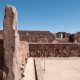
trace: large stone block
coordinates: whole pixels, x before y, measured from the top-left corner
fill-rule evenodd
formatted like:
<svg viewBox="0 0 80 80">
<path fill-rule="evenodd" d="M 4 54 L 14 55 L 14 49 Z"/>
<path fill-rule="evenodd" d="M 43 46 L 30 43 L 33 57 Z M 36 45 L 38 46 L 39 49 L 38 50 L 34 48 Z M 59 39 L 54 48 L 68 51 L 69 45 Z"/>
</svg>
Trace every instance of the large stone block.
<svg viewBox="0 0 80 80">
<path fill-rule="evenodd" d="M 4 66 L 3 70 L 4 68 L 4 73 L 6 73 L 6 80 L 19 80 L 19 36 L 17 28 L 17 12 L 15 7 L 13 6 L 7 5 L 5 9 L 5 13 L 3 25 L 3 37 L 4 51 Z"/>
</svg>

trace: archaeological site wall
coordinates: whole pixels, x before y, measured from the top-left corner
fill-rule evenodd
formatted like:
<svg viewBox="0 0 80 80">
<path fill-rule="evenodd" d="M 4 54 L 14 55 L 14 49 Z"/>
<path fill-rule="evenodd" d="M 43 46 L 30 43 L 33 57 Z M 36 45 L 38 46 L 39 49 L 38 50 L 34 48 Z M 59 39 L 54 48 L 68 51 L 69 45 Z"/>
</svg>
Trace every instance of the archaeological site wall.
<svg viewBox="0 0 80 80">
<path fill-rule="evenodd" d="M 80 43 L 80 32 L 79 32 L 72 34 L 64 32 L 52 33 L 48 31 L 32 31 L 24 30 L 20 30 L 18 31 L 19 35 L 21 41 L 26 41 L 30 43 L 56 43 L 54 42 L 59 43 L 72 43 L 76 42 Z M 3 32 L 4 31 L 0 30 L 0 39 L 3 39 Z"/>
<path fill-rule="evenodd" d="M 59 32 L 57 33 L 56 34 L 56 38 L 69 38 L 70 34 L 70 33 L 63 32 Z"/>
<path fill-rule="evenodd" d="M 77 32 L 75 35 L 75 40 L 80 43 L 80 32 Z"/>
<path fill-rule="evenodd" d="M 25 41 L 24 43 L 24 41 L 20 41 L 19 46 L 20 59 L 20 62 L 22 67 L 20 68 L 24 67 L 26 62 L 27 58 L 28 58 L 29 48 L 29 43 Z M 24 66 L 23 66 L 23 65 L 24 65 Z"/>
<path fill-rule="evenodd" d="M 3 47 L 3 40 L 0 40 L 0 70 L 2 70 L 3 66 L 2 68 L 3 64 L 2 66 L 3 58 L 3 50 L 4 52 Z"/>
<path fill-rule="evenodd" d="M 3 30 L 0 30 L 0 39 L 3 39 Z"/>
<path fill-rule="evenodd" d="M 19 35 L 21 41 L 26 41 L 30 43 L 52 43 L 55 39 L 55 38 L 54 34 L 48 31 L 30 31 L 24 30 L 20 30 L 18 31 Z M 0 39 L 3 39 L 3 32 L 4 31 L 0 30 Z"/>
<path fill-rule="evenodd" d="M 3 52 L 4 54 L 3 45 L 3 40 L 0 40 L 0 80 L 4 79 L 3 78 L 2 76 L 3 76 L 2 72 L 3 68 Z"/>
<path fill-rule="evenodd" d="M 52 43 L 55 39 L 55 37 L 51 32 L 47 31 L 26 31 L 22 30 L 24 31 L 20 30 L 19 33 L 21 42 L 22 41 L 26 41 L 30 43 Z"/>
<path fill-rule="evenodd" d="M 35 43 L 33 44 L 29 44 L 29 56 L 32 57 L 80 57 L 80 44 L 75 44 L 71 43 L 67 44 L 39 44 Z"/>
</svg>

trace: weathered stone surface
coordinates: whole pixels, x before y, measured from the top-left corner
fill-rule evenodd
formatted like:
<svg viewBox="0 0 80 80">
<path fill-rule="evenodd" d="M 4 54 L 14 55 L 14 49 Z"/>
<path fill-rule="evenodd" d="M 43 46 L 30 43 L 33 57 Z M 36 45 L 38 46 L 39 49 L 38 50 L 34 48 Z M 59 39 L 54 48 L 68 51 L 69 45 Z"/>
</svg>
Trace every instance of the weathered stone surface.
<svg viewBox="0 0 80 80">
<path fill-rule="evenodd" d="M 3 71 L 2 73 L 3 69 L 3 50 L 4 52 L 3 45 L 3 40 L 0 40 L 0 80 L 3 80 Z"/>
<path fill-rule="evenodd" d="M 19 80 L 19 37 L 17 29 L 17 12 L 15 7 L 7 5 L 5 9 L 5 13 L 3 25 L 3 36 L 4 40 L 3 38 L 4 44 L 4 72 L 5 72 L 7 76 L 6 75 L 6 80 Z"/>
<path fill-rule="evenodd" d="M 79 44 L 80 42 L 80 32 L 76 32 L 78 33 L 75 33 L 75 39 Z"/>
<path fill-rule="evenodd" d="M 80 32 L 79 32 L 72 34 L 64 32 L 59 32 L 54 34 L 48 31 L 34 31 L 22 30 L 17 31 L 19 32 L 20 40 L 22 41 L 26 41 L 30 43 L 56 43 L 54 42 L 59 43 L 69 43 L 76 42 L 80 43 Z M 2 35 L 3 31 L 1 29 L 0 32 L 0 39 L 3 39 L 3 33 Z M 61 38 L 61 34 L 64 34 L 64 38 Z"/>
<path fill-rule="evenodd" d="M 3 72 L 4 71 L 0 70 L 0 80 L 3 80 Z"/>
<path fill-rule="evenodd" d="M 56 34 L 56 38 L 61 38 L 61 33 L 63 36 L 63 38 L 69 38 L 70 34 L 70 33 L 63 32 L 59 32 L 57 33 Z"/>
<path fill-rule="evenodd" d="M 29 50 L 29 43 L 22 41 L 20 41 L 19 51 L 20 55 L 20 58 L 21 62 L 20 63 L 22 64 L 20 65 L 25 64 L 25 58 L 29 57 L 28 56 Z"/>
<path fill-rule="evenodd" d="M 30 43 L 52 43 L 54 41 L 55 37 L 51 32 L 47 31 L 29 31 L 25 30 L 27 31 L 21 30 L 19 31 L 20 39 L 20 40 L 24 41 L 28 41 Z"/>
<path fill-rule="evenodd" d="M 0 70 L 4 69 L 3 68 L 3 63 L 2 65 L 3 61 L 3 50 L 4 52 L 3 47 L 3 40 L 0 40 Z"/>
<path fill-rule="evenodd" d="M 29 44 L 29 56 L 32 57 L 80 57 L 80 44 L 71 44 L 73 43 L 69 44 L 37 44 L 33 43 L 35 44 Z"/>
<path fill-rule="evenodd" d="M 69 41 L 70 33 L 63 32 L 60 32 L 56 33 L 56 39 L 57 43 L 68 43 Z"/>
<path fill-rule="evenodd" d="M 20 42 L 19 48 L 20 60 L 20 73 L 19 71 L 20 75 L 20 80 L 22 80 L 23 79 L 25 75 L 24 74 L 25 65 L 28 57 L 27 58 L 29 51 L 29 44 L 27 42 L 21 41 Z"/>
</svg>

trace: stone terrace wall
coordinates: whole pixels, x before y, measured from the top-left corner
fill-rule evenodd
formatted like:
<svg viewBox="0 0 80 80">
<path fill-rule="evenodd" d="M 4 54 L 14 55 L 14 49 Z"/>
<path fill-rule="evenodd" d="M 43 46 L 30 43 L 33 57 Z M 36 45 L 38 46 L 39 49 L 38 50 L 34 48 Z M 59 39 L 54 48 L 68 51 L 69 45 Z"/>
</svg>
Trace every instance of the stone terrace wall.
<svg viewBox="0 0 80 80">
<path fill-rule="evenodd" d="M 61 34 L 63 34 L 63 38 L 69 38 L 70 34 L 70 33 L 63 32 L 59 32 L 57 33 L 56 34 L 56 38 L 61 38 Z"/>
<path fill-rule="evenodd" d="M 75 57 L 73 56 L 77 57 L 80 57 L 80 44 L 29 44 L 29 56 L 32 57 Z"/>
<path fill-rule="evenodd" d="M 0 30 L 0 39 L 3 39 L 3 32 L 4 31 Z"/>
<path fill-rule="evenodd" d="M 3 67 L 2 65 L 3 61 L 3 50 L 4 52 L 3 45 L 3 40 L 0 40 L 0 71 Z"/>
<path fill-rule="evenodd" d="M 3 45 L 3 40 L 0 40 L 0 80 L 3 80 L 3 76 L 2 73 L 3 75 L 2 69 L 3 71 L 3 50 L 4 52 Z"/>
<path fill-rule="evenodd" d="M 31 31 L 23 30 L 19 30 L 19 34 L 21 42 L 22 41 L 26 41 L 36 43 L 53 43 L 55 39 L 57 42 L 58 43 L 62 43 L 75 42 L 75 39 L 79 44 L 80 42 L 80 32 L 79 32 L 72 34 L 68 33 L 64 32 L 66 33 L 62 32 L 55 33 L 55 35 L 52 33 L 48 31 Z M 3 32 L 4 31 L 0 30 L 0 39 L 3 39 Z M 61 38 L 61 34 L 65 34 L 64 37 L 65 38 Z"/>
<path fill-rule="evenodd" d="M 53 42 L 55 38 L 54 34 L 50 33 L 52 32 L 46 31 L 29 31 L 25 30 L 27 31 L 23 30 L 19 30 L 18 33 L 19 31 L 20 40 L 23 41 L 33 42 L 44 43 L 44 42 L 47 43 L 52 43 Z M 0 39 L 3 39 L 3 32 L 4 31 L 0 30 Z"/>
<path fill-rule="evenodd" d="M 53 34 L 48 31 L 19 31 L 20 39 L 22 41 L 27 41 L 31 43 L 52 43 L 53 42 L 55 38 Z"/>
<path fill-rule="evenodd" d="M 75 36 L 78 43 L 80 43 L 80 32 L 77 32 Z"/>
</svg>

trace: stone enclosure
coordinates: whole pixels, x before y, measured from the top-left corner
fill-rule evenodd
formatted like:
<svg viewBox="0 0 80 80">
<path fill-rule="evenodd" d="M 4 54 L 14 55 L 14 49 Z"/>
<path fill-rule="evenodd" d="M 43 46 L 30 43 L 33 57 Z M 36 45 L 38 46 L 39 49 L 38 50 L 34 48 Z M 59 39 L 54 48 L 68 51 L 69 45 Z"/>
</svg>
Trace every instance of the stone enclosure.
<svg viewBox="0 0 80 80">
<path fill-rule="evenodd" d="M 72 34 L 64 32 L 52 33 L 48 31 L 29 31 L 19 30 L 18 32 L 17 25 L 18 27 L 18 22 L 17 17 L 18 17 L 16 8 L 13 6 L 7 5 L 5 8 L 5 12 L 3 24 L 3 30 L 4 31 L 0 30 L 0 80 L 24 80 L 24 78 L 26 75 L 24 74 L 25 70 L 26 69 L 28 71 L 29 68 L 24 68 L 26 67 L 24 66 L 28 63 L 29 65 L 29 62 L 28 62 L 27 62 L 29 57 L 47 57 L 45 58 L 50 57 L 80 57 L 80 32 L 79 32 Z M 34 65 L 31 69 L 35 69 L 35 70 L 33 70 L 33 73 L 36 74 L 36 64 L 33 64 L 36 62 L 32 60 L 31 60 L 33 65 Z M 35 75 L 34 80 L 37 80 L 37 75 Z"/>
<path fill-rule="evenodd" d="M 80 44 L 29 44 L 29 56 L 32 57 L 80 57 Z"/>
</svg>

